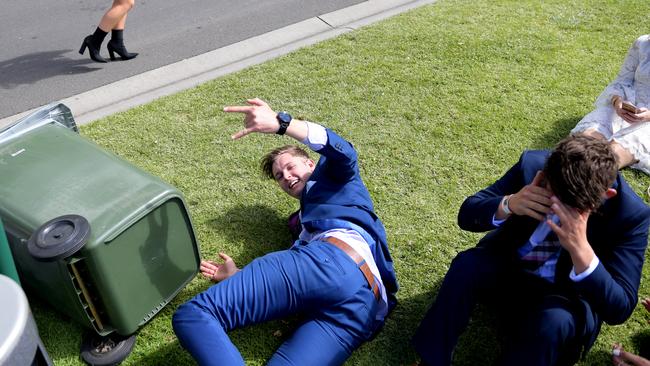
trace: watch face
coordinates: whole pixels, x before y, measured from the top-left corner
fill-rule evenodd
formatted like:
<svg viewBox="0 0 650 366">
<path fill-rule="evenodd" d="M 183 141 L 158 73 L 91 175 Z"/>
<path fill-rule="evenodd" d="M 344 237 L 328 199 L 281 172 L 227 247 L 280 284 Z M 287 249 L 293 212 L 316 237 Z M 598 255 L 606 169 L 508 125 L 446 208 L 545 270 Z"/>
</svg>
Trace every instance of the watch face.
<svg viewBox="0 0 650 366">
<path fill-rule="evenodd" d="M 279 112 L 277 115 L 277 117 L 281 122 L 288 123 L 291 121 L 292 117 L 286 112 Z"/>
</svg>

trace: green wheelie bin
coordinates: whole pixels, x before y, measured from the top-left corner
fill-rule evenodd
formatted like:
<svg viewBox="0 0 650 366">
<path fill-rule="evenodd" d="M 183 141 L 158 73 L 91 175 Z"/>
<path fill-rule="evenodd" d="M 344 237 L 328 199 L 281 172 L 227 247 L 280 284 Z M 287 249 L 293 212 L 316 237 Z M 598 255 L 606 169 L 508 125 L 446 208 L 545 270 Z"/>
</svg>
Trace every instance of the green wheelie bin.
<svg viewBox="0 0 650 366">
<path fill-rule="evenodd" d="M 177 189 L 138 168 L 80 136 L 70 110 L 64 104 L 52 104 L 0 131 L 0 217 L 4 223 L 10 248 L 23 286 L 30 296 L 35 294 L 63 313 L 102 336 L 115 335 L 130 336 L 162 309 L 198 272 L 200 259 L 198 246 L 183 196 Z"/>
</svg>

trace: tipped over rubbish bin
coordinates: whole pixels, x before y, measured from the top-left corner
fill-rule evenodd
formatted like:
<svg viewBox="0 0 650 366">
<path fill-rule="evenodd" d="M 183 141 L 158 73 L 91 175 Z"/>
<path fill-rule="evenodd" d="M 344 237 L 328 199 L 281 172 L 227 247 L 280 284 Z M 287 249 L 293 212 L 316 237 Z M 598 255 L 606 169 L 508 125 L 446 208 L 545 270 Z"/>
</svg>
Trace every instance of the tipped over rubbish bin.
<svg viewBox="0 0 650 366">
<path fill-rule="evenodd" d="M 52 104 L 0 131 L 0 217 L 4 223 L 10 248 L 23 286 L 29 293 L 38 296 L 63 313 L 102 336 L 116 333 L 123 336 L 132 334 L 162 309 L 197 273 L 200 260 L 198 246 L 183 196 L 177 189 L 127 162 L 79 135 L 70 110 L 64 104 Z"/>
</svg>

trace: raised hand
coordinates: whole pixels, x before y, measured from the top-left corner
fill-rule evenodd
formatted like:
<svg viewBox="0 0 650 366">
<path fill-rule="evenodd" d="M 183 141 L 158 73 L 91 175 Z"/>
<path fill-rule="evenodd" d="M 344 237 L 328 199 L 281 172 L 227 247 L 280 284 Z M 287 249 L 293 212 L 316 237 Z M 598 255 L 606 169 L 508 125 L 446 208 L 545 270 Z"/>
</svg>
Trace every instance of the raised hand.
<svg viewBox="0 0 650 366">
<path fill-rule="evenodd" d="M 553 202 L 551 208 L 553 213 L 559 217 L 560 225 L 556 224 L 550 220 L 546 220 L 551 228 L 557 235 L 562 246 L 570 252 L 574 249 L 578 248 L 588 243 L 587 238 L 587 224 L 591 211 L 587 210 L 582 212 L 561 202 L 557 197 L 553 196 L 550 200 Z"/>
<path fill-rule="evenodd" d="M 279 123 L 277 119 L 277 113 L 273 111 L 267 103 L 258 98 L 253 99 L 248 99 L 247 102 L 248 106 L 228 106 L 224 108 L 224 112 L 231 113 L 240 113 L 244 114 L 244 128 L 230 137 L 233 139 L 238 139 L 251 133 L 255 132 L 271 134 L 277 132 L 279 128 Z"/>
<path fill-rule="evenodd" d="M 544 185 L 544 176 L 542 171 L 538 171 L 531 183 L 525 186 L 518 192 L 510 196 L 509 207 L 512 212 L 517 215 L 525 215 L 541 221 L 545 219 L 546 215 L 550 210 L 552 192 L 547 189 Z"/>
<path fill-rule="evenodd" d="M 223 253 L 219 253 L 219 257 L 224 261 L 223 265 L 210 260 L 202 260 L 200 264 L 200 270 L 202 275 L 207 278 L 214 282 L 219 282 L 233 275 L 239 271 L 239 269 L 236 265 L 232 258 L 227 255 Z"/>
<path fill-rule="evenodd" d="M 558 237 L 559 241 L 563 248 L 569 252 L 573 263 L 576 275 L 587 269 L 595 254 L 588 241 L 587 236 L 587 224 L 591 211 L 587 210 L 582 212 L 561 202 L 557 197 L 553 196 L 551 199 L 552 203 L 551 207 L 552 211 L 559 219 L 559 225 L 555 223 L 551 220 L 547 219 L 548 224 Z"/>
</svg>

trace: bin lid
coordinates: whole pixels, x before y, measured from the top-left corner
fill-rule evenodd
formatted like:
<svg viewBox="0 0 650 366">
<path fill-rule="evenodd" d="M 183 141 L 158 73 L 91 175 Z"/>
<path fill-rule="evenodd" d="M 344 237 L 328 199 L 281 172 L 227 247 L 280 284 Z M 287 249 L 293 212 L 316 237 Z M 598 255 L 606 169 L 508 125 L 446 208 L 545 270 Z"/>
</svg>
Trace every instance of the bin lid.
<svg viewBox="0 0 650 366">
<path fill-rule="evenodd" d="M 29 304 L 23 290 L 13 280 L 6 276 L 0 274 L 0 305 L 0 364 L 10 356 L 13 350 L 17 347 L 26 328 L 30 314 Z"/>
<path fill-rule="evenodd" d="M 61 103 L 53 103 L 40 108 L 27 116 L 0 130 L 0 144 L 3 142 L 16 137 L 26 132 L 39 127 L 43 125 L 52 123 L 61 125 L 75 132 L 79 132 L 70 109 L 65 105 Z"/>
</svg>

